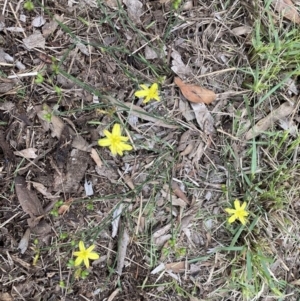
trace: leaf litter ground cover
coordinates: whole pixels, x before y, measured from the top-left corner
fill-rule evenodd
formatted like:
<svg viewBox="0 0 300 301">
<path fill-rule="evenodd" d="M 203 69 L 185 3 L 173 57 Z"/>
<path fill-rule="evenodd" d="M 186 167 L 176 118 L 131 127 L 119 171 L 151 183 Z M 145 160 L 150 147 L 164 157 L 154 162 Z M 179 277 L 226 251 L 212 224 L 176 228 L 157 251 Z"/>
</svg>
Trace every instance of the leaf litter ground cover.
<svg viewBox="0 0 300 301">
<path fill-rule="evenodd" d="M 4 1 L 0 3 L 0 178 L 0 300 L 299 300 L 299 158 L 299 60 L 299 8 L 291 1 L 257 1 L 256 5 L 239 1 L 124 1 L 54 1 Z"/>
</svg>

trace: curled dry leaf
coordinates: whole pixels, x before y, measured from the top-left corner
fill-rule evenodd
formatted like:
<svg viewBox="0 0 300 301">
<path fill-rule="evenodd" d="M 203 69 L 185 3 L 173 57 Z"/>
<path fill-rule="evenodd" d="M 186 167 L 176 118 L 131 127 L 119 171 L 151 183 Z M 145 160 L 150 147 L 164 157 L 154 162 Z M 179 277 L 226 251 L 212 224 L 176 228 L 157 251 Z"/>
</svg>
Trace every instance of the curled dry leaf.
<svg viewBox="0 0 300 301">
<path fill-rule="evenodd" d="M 179 77 L 175 77 L 174 82 L 180 89 L 185 98 L 191 102 L 196 103 L 202 103 L 209 104 L 213 102 L 216 98 L 216 94 L 212 91 L 208 89 L 196 85 L 188 84 L 184 83 Z"/>
<path fill-rule="evenodd" d="M 275 10 L 281 14 L 286 18 L 294 22 L 295 23 L 300 24 L 300 16 L 298 13 L 296 8 L 291 0 L 273 0 L 273 3 L 272 1 Z"/>
<path fill-rule="evenodd" d="M 288 102 L 285 102 L 272 112 L 264 118 L 259 121 L 254 127 L 247 132 L 245 137 L 247 141 L 248 140 L 251 139 L 257 136 L 265 131 L 270 127 L 277 121 L 287 116 L 293 112 L 294 108 L 295 107 Z"/>
</svg>

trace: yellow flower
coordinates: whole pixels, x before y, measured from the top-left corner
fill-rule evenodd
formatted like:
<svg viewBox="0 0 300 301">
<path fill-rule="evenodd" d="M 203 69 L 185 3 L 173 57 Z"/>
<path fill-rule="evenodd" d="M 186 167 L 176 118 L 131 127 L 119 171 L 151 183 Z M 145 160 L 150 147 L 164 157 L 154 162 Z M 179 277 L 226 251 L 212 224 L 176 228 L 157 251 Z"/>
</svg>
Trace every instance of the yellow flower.
<svg viewBox="0 0 300 301">
<path fill-rule="evenodd" d="M 118 153 L 121 157 L 123 155 L 123 151 L 126 150 L 132 150 L 132 146 L 123 142 L 128 141 L 129 137 L 121 136 L 121 128 L 120 124 L 115 124 L 112 129 L 112 133 L 111 133 L 107 130 L 103 131 L 106 137 L 98 140 L 98 144 L 103 147 L 108 146 L 110 149 L 113 156 L 117 155 Z"/>
<path fill-rule="evenodd" d="M 143 102 L 143 103 L 147 103 L 148 102 L 152 99 L 154 99 L 158 101 L 160 101 L 160 98 L 158 94 L 158 85 L 159 84 L 156 83 L 152 84 L 150 88 L 149 88 L 145 85 L 140 85 L 140 86 L 143 90 L 136 91 L 134 95 L 137 97 L 141 98 L 145 98 Z"/>
<path fill-rule="evenodd" d="M 249 214 L 245 209 L 247 205 L 246 201 L 245 203 L 244 201 L 241 207 L 240 205 L 240 201 L 236 199 L 234 202 L 234 208 L 236 209 L 227 208 L 224 210 L 232 216 L 228 218 L 228 222 L 231 223 L 238 219 L 243 225 L 245 225 L 247 220 L 246 219 L 245 217 L 249 215 Z"/>
<path fill-rule="evenodd" d="M 83 242 L 81 240 L 79 243 L 79 251 L 75 252 L 74 251 L 74 256 L 76 256 L 77 257 L 74 264 L 75 266 L 79 266 L 82 262 L 83 261 L 86 267 L 89 268 L 89 259 L 95 260 L 99 258 L 99 256 L 96 252 L 92 252 L 92 251 L 95 247 L 95 245 L 91 245 L 90 247 L 86 249 Z"/>
</svg>

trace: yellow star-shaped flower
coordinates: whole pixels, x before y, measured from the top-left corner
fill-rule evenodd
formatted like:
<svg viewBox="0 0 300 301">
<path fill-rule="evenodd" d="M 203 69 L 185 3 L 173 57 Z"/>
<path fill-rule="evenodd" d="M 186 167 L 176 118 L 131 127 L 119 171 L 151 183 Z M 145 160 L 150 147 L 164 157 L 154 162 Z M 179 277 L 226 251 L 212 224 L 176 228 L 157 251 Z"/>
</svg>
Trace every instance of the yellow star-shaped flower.
<svg viewBox="0 0 300 301">
<path fill-rule="evenodd" d="M 92 251 L 95 247 L 95 245 L 91 245 L 90 247 L 86 249 L 82 240 L 79 243 L 79 251 L 75 252 L 74 251 L 74 256 L 76 256 L 77 257 L 74 264 L 75 266 L 79 266 L 83 261 L 87 268 L 89 268 L 89 260 L 95 260 L 99 258 L 99 256 L 96 252 L 92 252 Z"/>
<path fill-rule="evenodd" d="M 150 88 L 149 88 L 145 85 L 140 85 L 140 86 L 143 90 L 136 91 L 134 95 L 139 98 L 145 98 L 143 101 L 143 103 L 147 103 L 148 102 L 152 99 L 154 99 L 158 101 L 160 101 L 160 98 L 158 92 L 158 85 L 159 84 L 156 83 L 152 84 Z"/>
<path fill-rule="evenodd" d="M 103 131 L 106 137 L 106 138 L 99 139 L 98 142 L 99 146 L 105 147 L 109 147 L 111 152 L 114 157 L 118 154 L 121 156 L 123 155 L 123 151 L 128 150 L 132 150 L 132 146 L 128 144 L 124 143 L 125 142 L 129 140 L 129 138 L 121 135 L 121 128 L 120 124 L 115 124 L 113 127 L 111 134 L 107 129 Z"/>
<path fill-rule="evenodd" d="M 227 208 L 224 210 L 228 213 L 232 215 L 228 218 L 228 222 L 232 224 L 235 220 L 239 220 L 243 225 L 245 225 L 247 220 L 245 217 L 249 215 L 249 214 L 245 209 L 247 205 L 246 201 L 245 203 L 244 201 L 241 207 L 240 202 L 240 201 L 236 199 L 234 202 L 234 208 L 236 209 Z"/>
</svg>

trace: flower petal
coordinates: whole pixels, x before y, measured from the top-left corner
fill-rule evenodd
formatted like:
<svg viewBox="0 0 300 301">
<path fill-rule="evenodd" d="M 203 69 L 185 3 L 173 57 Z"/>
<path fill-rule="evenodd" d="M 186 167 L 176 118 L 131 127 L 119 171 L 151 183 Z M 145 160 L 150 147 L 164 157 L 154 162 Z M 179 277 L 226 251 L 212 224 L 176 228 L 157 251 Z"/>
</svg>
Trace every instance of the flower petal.
<svg viewBox="0 0 300 301">
<path fill-rule="evenodd" d="M 158 85 L 159 84 L 155 83 L 151 85 L 153 86 L 150 87 L 150 92 L 154 94 L 155 93 L 157 93 L 158 89 Z"/>
<path fill-rule="evenodd" d="M 84 259 L 84 263 L 87 268 L 89 268 L 90 264 L 89 266 L 89 260 L 86 256 Z"/>
<path fill-rule="evenodd" d="M 236 210 L 238 210 L 242 207 L 240 207 L 240 202 L 237 198 L 234 202 L 234 206 Z"/>
<path fill-rule="evenodd" d="M 236 219 L 237 218 L 236 215 L 232 215 L 228 220 L 229 223 L 233 223 Z"/>
<path fill-rule="evenodd" d="M 95 245 L 91 245 L 86 251 L 89 253 L 92 252 L 92 251 L 95 247 Z"/>
<path fill-rule="evenodd" d="M 129 138 L 124 136 L 120 136 L 120 140 L 123 141 L 128 141 L 129 139 Z"/>
<path fill-rule="evenodd" d="M 144 90 L 150 91 L 149 90 L 149 89 L 147 85 L 142 84 L 138 85 Z"/>
<path fill-rule="evenodd" d="M 121 136 L 121 128 L 120 124 L 115 124 L 113 127 L 112 131 L 112 135 L 115 136 Z"/>
<path fill-rule="evenodd" d="M 143 103 L 148 103 L 151 99 L 149 95 L 147 95 L 145 99 L 144 98 Z"/>
<path fill-rule="evenodd" d="M 110 146 L 111 144 L 111 139 L 107 138 L 103 138 L 98 140 L 98 145 L 104 147 L 106 146 Z"/>
<path fill-rule="evenodd" d="M 77 257 L 74 263 L 75 266 L 78 266 L 82 263 L 83 259 L 82 257 Z"/>
<path fill-rule="evenodd" d="M 83 241 L 80 241 L 79 244 L 79 250 L 81 251 L 85 251 L 85 247 Z"/>
<path fill-rule="evenodd" d="M 117 149 L 115 145 L 110 145 L 109 147 L 111 152 L 113 156 L 116 156 L 118 154 Z"/>
<path fill-rule="evenodd" d="M 224 209 L 227 213 L 231 214 L 235 214 L 236 210 L 235 209 L 227 208 L 225 209 Z"/>
<path fill-rule="evenodd" d="M 244 202 L 243 203 L 241 207 L 241 209 L 245 210 L 244 209 L 246 208 L 247 204 L 248 203 Z"/>
<path fill-rule="evenodd" d="M 240 222 L 244 225 L 246 224 L 246 219 L 244 217 L 240 216 L 239 218 Z"/>
<path fill-rule="evenodd" d="M 125 143 L 122 143 L 122 148 L 123 150 L 127 150 L 128 151 L 133 149 L 134 148 L 130 145 Z"/>
<path fill-rule="evenodd" d="M 91 252 L 88 256 L 89 259 L 95 260 L 99 258 L 99 255 L 95 252 Z"/>
<path fill-rule="evenodd" d="M 112 134 L 112 132 L 111 134 L 108 130 L 104 129 L 103 131 L 104 135 L 108 138 L 111 138 Z"/>
<path fill-rule="evenodd" d="M 138 90 L 140 91 L 136 91 L 134 95 L 139 98 L 141 98 L 146 97 L 149 93 L 149 91 L 143 90 Z"/>
</svg>

